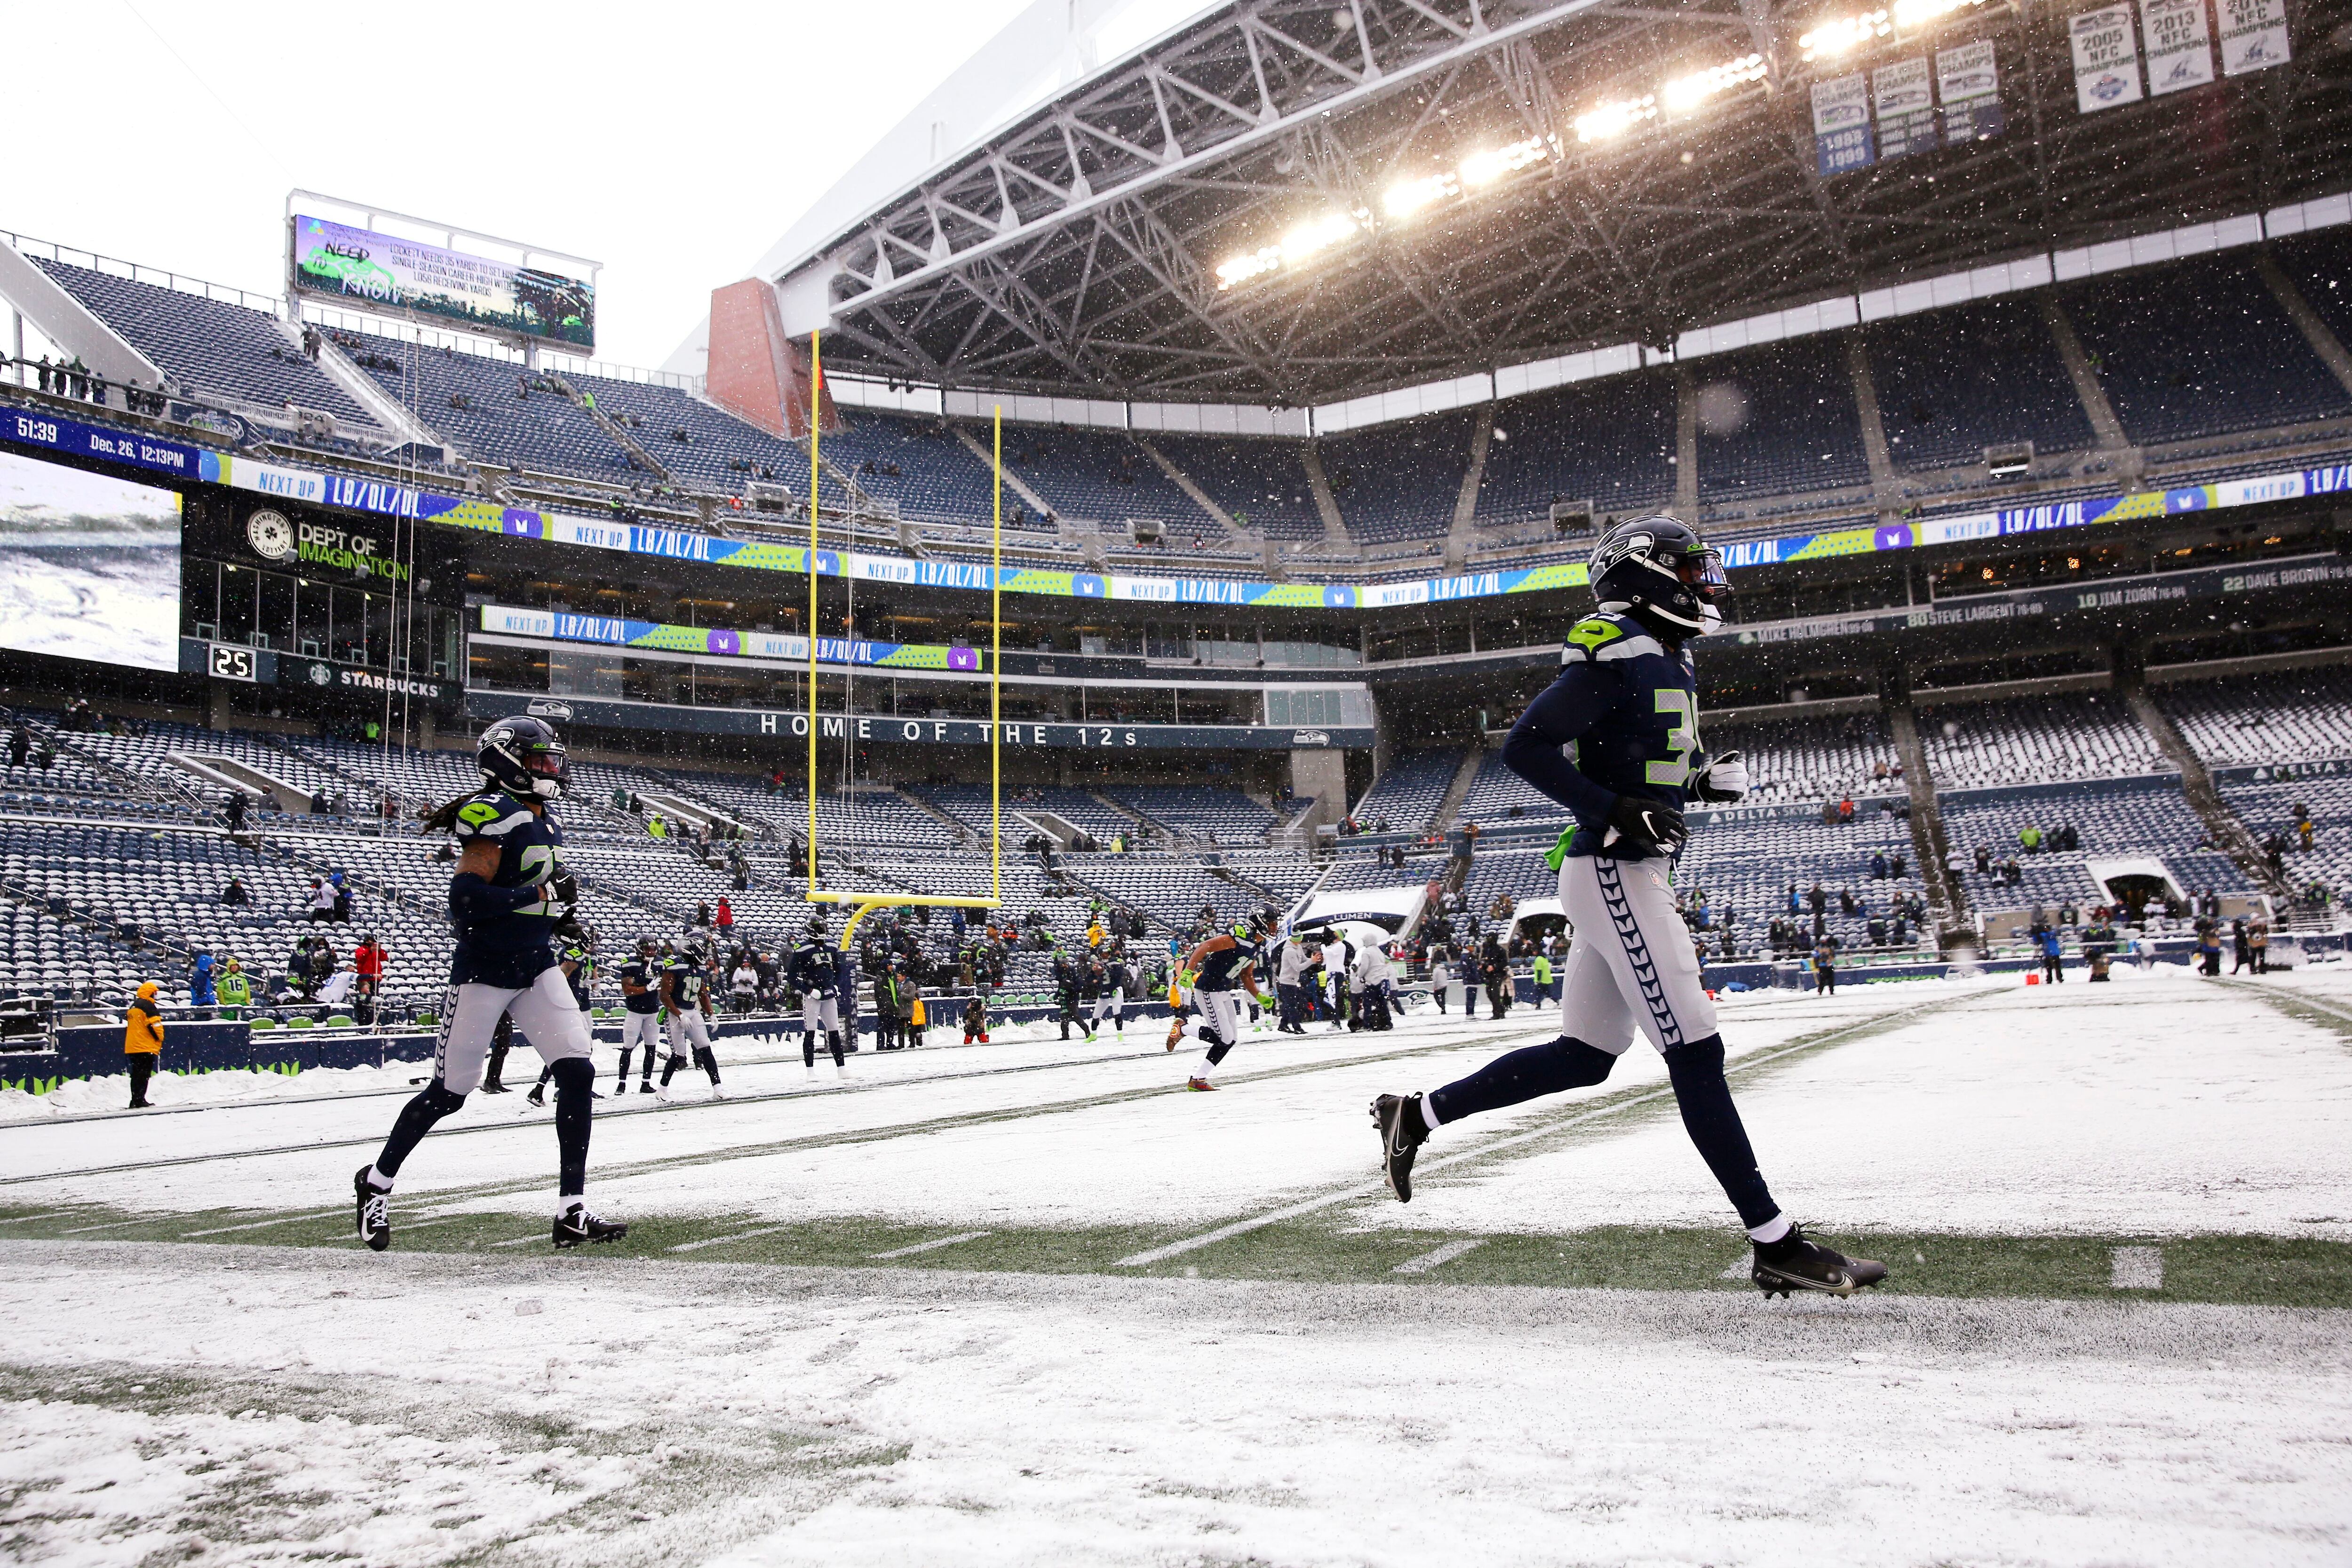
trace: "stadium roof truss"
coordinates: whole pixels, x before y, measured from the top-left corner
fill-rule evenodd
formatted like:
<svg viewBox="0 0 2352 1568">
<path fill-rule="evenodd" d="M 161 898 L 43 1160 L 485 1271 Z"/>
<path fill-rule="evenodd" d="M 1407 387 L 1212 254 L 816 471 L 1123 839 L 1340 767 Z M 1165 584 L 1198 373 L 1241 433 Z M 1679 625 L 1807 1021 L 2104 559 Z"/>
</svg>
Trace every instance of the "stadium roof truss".
<svg viewBox="0 0 2352 1568">
<path fill-rule="evenodd" d="M 2043 0 L 1965 5 L 1916 37 L 1890 38 L 1820 68 L 1801 60 L 1799 36 L 1843 6 L 1766 0 L 1260 0 L 1223 8 L 1062 95 L 886 202 L 781 284 L 823 283 L 836 369 L 931 384 L 1083 395 L 1305 405 L 1616 342 L 1667 344 L 1690 327 L 2003 258 L 2281 205 L 2352 184 L 2352 0 L 2297 0 L 2292 64 L 2094 115 L 2077 113 L 2063 8 Z M 2007 133 L 1830 178 L 1817 173 L 1809 89 L 1815 80 L 1986 37 L 1995 41 Z M 1684 75 L 1753 55 L 1755 79 L 1591 144 L 1579 142 L 1576 118 Z M 1387 190 L 1515 140 L 1558 149 L 1488 188 L 1391 222 L 1382 215 Z M 1215 268 L 1329 214 L 1351 215 L 1359 231 L 1297 264 L 1224 288 Z"/>
</svg>

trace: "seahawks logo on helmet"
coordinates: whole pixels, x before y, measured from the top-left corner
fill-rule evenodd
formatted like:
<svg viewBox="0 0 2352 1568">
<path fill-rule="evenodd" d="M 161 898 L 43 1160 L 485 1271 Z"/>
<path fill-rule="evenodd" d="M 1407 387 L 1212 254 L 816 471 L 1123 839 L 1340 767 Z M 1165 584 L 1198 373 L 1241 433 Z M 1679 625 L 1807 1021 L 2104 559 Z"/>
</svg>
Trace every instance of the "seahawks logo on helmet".
<svg viewBox="0 0 2352 1568">
<path fill-rule="evenodd" d="M 1603 605 L 1639 606 L 1663 621 L 1689 632 L 1709 631 L 1722 620 L 1716 602 L 1729 591 L 1720 554 L 1678 519 L 1661 513 L 1619 521 L 1602 535 L 1589 558 L 1589 582 L 1597 600 Z"/>
</svg>

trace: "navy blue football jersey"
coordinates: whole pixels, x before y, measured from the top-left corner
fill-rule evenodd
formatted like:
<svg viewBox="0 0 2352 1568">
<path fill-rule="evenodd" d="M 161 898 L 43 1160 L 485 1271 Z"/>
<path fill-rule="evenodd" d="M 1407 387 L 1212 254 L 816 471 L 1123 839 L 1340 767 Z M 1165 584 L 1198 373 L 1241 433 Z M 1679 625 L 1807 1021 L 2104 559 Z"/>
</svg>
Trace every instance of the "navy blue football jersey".
<svg viewBox="0 0 2352 1568">
<path fill-rule="evenodd" d="M 660 960 L 633 957 L 623 964 L 620 973 L 625 990 L 624 1004 L 627 1011 L 635 1014 L 651 1014 L 660 1011 Z M 641 992 L 629 991 L 631 985 L 645 987 Z"/>
<path fill-rule="evenodd" d="M 457 814 L 452 831 L 462 850 L 477 841 L 488 841 L 499 847 L 499 866 L 488 880 L 499 889 L 532 888 L 545 884 L 562 865 L 562 826 L 544 807 L 536 811 L 510 794 L 490 789 L 467 799 Z M 452 984 L 481 983 L 512 988 L 527 986 L 556 962 L 552 948 L 553 918 L 541 912 L 511 911 L 468 922 L 452 910 L 457 935 Z"/>
<path fill-rule="evenodd" d="M 1234 945 L 1205 954 L 1196 974 L 1195 988 L 1203 991 L 1226 991 L 1239 988 L 1242 971 L 1257 962 L 1263 950 L 1262 942 L 1233 931 L 1227 931 Z"/>
<path fill-rule="evenodd" d="M 559 962 L 574 965 L 567 981 L 577 1005 L 584 1012 L 590 1007 L 596 969 L 593 958 L 579 943 L 567 944 L 560 955 Z"/>
<path fill-rule="evenodd" d="M 664 973 L 674 980 L 676 1005 L 678 1011 L 700 1010 L 706 984 L 706 975 L 700 965 L 690 959 L 682 955 L 668 961 Z"/>
<path fill-rule="evenodd" d="M 1505 751 L 1506 763 L 1573 813 L 1579 825 L 1565 847 L 1566 855 L 1645 858 L 1654 852 L 1621 842 L 1604 847 L 1610 808 L 1618 795 L 1638 795 L 1684 810 L 1687 785 L 1705 761 L 1697 731 L 1696 676 L 1688 650 L 1666 647 L 1631 615 L 1601 614 L 1576 623 L 1563 646 L 1559 676 L 1523 713 Z"/>
</svg>

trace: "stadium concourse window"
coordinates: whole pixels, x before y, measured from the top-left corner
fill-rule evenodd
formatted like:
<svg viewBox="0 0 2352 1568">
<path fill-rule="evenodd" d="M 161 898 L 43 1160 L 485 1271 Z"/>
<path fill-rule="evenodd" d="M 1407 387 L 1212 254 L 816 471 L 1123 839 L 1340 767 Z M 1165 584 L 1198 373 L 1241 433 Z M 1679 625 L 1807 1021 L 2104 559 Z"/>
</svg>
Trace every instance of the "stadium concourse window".
<svg viewBox="0 0 2352 1568">
<path fill-rule="evenodd" d="M 457 667 L 461 616 L 427 604 L 396 601 L 390 594 L 224 563 L 190 562 L 184 574 L 183 626 L 200 636 L 313 658 L 385 668 L 392 654 L 394 624 L 411 631 L 406 656 L 413 670 L 446 674 Z"/>
</svg>

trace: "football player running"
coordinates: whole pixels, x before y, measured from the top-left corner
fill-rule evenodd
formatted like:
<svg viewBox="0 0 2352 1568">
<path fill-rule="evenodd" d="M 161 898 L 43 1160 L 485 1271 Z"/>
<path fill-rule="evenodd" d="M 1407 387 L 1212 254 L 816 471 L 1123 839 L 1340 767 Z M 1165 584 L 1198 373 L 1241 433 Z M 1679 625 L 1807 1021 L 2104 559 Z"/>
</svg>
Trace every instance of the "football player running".
<svg viewBox="0 0 2352 1568">
<path fill-rule="evenodd" d="M 1717 1014 L 1673 898 L 1672 869 L 1686 837 L 1685 801 L 1734 802 L 1748 791 L 1747 765 L 1735 751 L 1710 757 L 1701 748 L 1696 716 L 1696 685 L 1686 641 L 1721 624 L 1717 599 L 1728 591 L 1718 553 L 1671 515 L 1622 521 L 1603 533 L 1591 556 L 1590 577 L 1599 611 L 1570 630 L 1558 679 L 1520 716 L 1503 751 L 1505 763 L 1576 818 L 1550 855 L 1574 942 L 1562 969 L 1561 1034 L 1549 1043 L 1511 1052 L 1464 1079 L 1423 1094 L 1380 1096 L 1372 1104 L 1388 1184 L 1400 1201 L 1409 1201 L 1415 1151 L 1441 1126 L 1477 1113 L 1604 1081 L 1638 1029 L 1662 1053 L 1687 1133 L 1737 1210 L 1753 1245 L 1752 1280 L 1769 1295 L 1804 1289 L 1845 1296 L 1885 1279 L 1884 1264 L 1848 1258 L 1806 1238 L 1772 1200 L 1727 1088 Z"/>
<path fill-rule="evenodd" d="M 594 1093 L 590 1030 L 552 948 L 554 929 L 579 901 L 576 880 L 562 866 L 562 832 L 549 806 L 567 784 L 565 747 L 552 727 L 538 718 L 514 717 L 491 723 L 477 741 L 482 790 L 447 804 L 426 817 L 427 831 L 449 831 L 462 847 L 449 889 L 449 912 L 457 935 L 429 1084 L 404 1106 L 374 1163 L 354 1173 L 356 1221 L 360 1237 L 373 1251 L 390 1245 L 388 1198 L 405 1159 L 438 1121 L 459 1108 L 479 1083 L 495 1026 L 508 1015 L 553 1071 L 559 1155 L 559 1195 L 551 1238 L 558 1248 L 618 1239 L 627 1226 L 605 1222 L 587 1209 L 583 1192 Z"/>
<path fill-rule="evenodd" d="M 1257 984 L 1256 971 L 1266 945 L 1276 934 L 1276 917 L 1264 910 L 1199 943 L 1185 959 L 1184 967 L 1192 977 L 1189 990 L 1198 1022 L 1191 1031 L 1207 1046 L 1202 1059 L 1188 1079 L 1188 1091 L 1212 1091 L 1216 1088 L 1208 1076 L 1239 1042 L 1244 997 L 1261 1005 L 1265 999 Z M 1165 1048 L 1172 1053 L 1188 1030 L 1181 1011 L 1172 1020 Z"/>
</svg>

